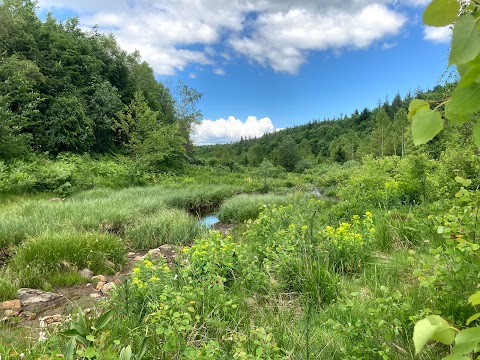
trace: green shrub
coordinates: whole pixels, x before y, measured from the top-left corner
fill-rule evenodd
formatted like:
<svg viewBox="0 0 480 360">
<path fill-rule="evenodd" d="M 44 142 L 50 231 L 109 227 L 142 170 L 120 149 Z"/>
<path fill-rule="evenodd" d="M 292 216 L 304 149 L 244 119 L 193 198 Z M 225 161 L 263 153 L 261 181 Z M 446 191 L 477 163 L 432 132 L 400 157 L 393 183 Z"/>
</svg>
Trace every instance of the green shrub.
<svg viewBox="0 0 480 360">
<path fill-rule="evenodd" d="M 219 215 L 219 219 L 222 221 L 239 222 L 243 222 L 250 219 L 255 220 L 262 210 L 264 205 L 270 205 L 275 204 L 282 205 L 286 205 L 292 201 L 293 197 L 286 195 L 269 194 L 259 195 L 251 195 L 242 194 L 233 197 L 227 200 L 220 206 Z"/>
<path fill-rule="evenodd" d="M 86 234 L 66 232 L 65 233 L 45 234 L 27 241 L 13 249 L 13 254 L 7 265 L 7 272 L 18 279 L 20 286 L 41 288 L 53 278 L 60 285 L 58 274 L 65 272 L 74 272 L 84 268 L 88 268 L 97 274 L 104 273 L 113 273 L 125 263 L 125 246 L 119 238 L 104 234 Z"/>
<path fill-rule="evenodd" d="M 217 208 L 225 199 L 233 195 L 236 190 L 230 186 L 223 185 L 207 186 L 191 186 L 184 186 L 181 188 L 176 189 L 165 194 L 164 200 L 166 205 L 172 207 L 198 213 L 199 214 L 205 210 Z"/>
</svg>

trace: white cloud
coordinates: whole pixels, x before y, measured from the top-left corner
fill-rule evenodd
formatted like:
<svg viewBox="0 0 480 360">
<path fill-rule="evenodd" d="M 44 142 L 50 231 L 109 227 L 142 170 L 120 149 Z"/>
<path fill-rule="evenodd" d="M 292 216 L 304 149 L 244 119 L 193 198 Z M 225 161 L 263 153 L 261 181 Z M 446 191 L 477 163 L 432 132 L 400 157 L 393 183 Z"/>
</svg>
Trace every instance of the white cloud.
<svg viewBox="0 0 480 360">
<path fill-rule="evenodd" d="M 225 75 L 225 71 L 221 68 L 215 68 L 213 71 L 214 74 L 217 75 L 221 76 Z"/>
<path fill-rule="evenodd" d="M 296 8 L 285 12 L 281 12 L 261 14 L 256 21 L 256 29 L 251 36 L 234 38 L 230 42 L 234 49 L 262 64 L 267 64 L 277 71 L 296 73 L 301 65 L 305 62 L 308 51 L 316 50 L 318 51 L 343 48 L 365 48 L 388 35 L 393 35 L 399 32 L 406 20 L 404 16 L 389 9 L 383 4 L 370 4 L 354 12 L 339 11 L 315 12 Z"/>
<path fill-rule="evenodd" d="M 69 9 L 79 14 L 81 26 L 90 27 L 99 24 L 101 31 L 114 33 L 120 45 L 128 51 L 139 50 L 143 58 L 151 64 L 158 75 L 170 75 L 183 70 L 189 65 L 196 64 L 218 68 L 222 62 L 238 53 L 277 71 L 295 73 L 307 60 L 308 54 L 313 51 L 366 48 L 376 41 L 387 41 L 389 36 L 397 34 L 406 21 L 405 17 L 392 0 L 334 0 L 330 1 L 298 0 L 145 0 L 141 1 L 127 0 L 108 1 L 104 0 L 39 0 L 38 6 L 44 10 Z M 404 0 L 397 3 L 411 6 L 422 3 L 427 0 Z"/>
<path fill-rule="evenodd" d="M 233 116 L 230 116 L 226 119 L 221 118 L 216 120 L 204 120 L 194 126 L 192 137 L 193 142 L 197 145 L 202 145 L 228 143 L 240 140 L 241 137 L 247 138 L 260 137 L 266 133 L 270 133 L 276 131 L 275 127 L 270 118 L 266 117 L 259 119 L 254 116 L 248 116 L 247 120 L 243 122 Z"/>
<path fill-rule="evenodd" d="M 452 33 L 452 30 L 450 26 L 442 27 L 435 27 L 425 26 L 424 29 L 424 39 L 427 40 L 439 43 L 446 43 L 450 42 Z"/>
</svg>

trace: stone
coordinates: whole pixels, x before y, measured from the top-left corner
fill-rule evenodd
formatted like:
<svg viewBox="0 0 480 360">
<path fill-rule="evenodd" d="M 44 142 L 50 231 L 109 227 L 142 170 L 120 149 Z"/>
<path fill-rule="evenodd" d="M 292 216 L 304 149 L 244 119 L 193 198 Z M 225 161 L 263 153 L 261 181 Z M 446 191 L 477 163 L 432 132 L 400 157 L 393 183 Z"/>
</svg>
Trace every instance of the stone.
<svg viewBox="0 0 480 360">
<path fill-rule="evenodd" d="M 136 257 L 132 260 L 137 261 L 141 261 L 144 259 L 142 257 L 137 255 L 138 256 L 134 256 Z"/>
<path fill-rule="evenodd" d="M 25 311 L 26 312 L 22 312 L 22 316 L 28 320 L 28 321 L 32 321 L 36 319 L 37 315 L 37 314 L 33 312 Z"/>
<path fill-rule="evenodd" d="M 17 300 L 6 301 L 0 304 L 0 309 L 3 310 L 14 310 L 19 312 L 21 309 L 21 301 L 17 299 Z"/>
<path fill-rule="evenodd" d="M 98 293 L 91 293 L 90 296 L 91 297 L 95 299 L 98 299 L 102 297 L 102 295 Z"/>
<path fill-rule="evenodd" d="M 87 279 L 91 279 L 93 277 L 94 273 L 94 272 L 87 268 L 84 269 L 79 272 L 79 273 L 81 276 Z"/>
<path fill-rule="evenodd" d="M 8 310 L 4 310 L 4 314 L 9 317 L 15 317 L 19 315 L 21 313 L 17 310 L 13 309 L 6 309 Z"/>
<path fill-rule="evenodd" d="M 130 258 L 133 258 L 138 255 L 134 252 L 128 252 L 127 256 Z"/>
<path fill-rule="evenodd" d="M 107 280 L 105 275 L 95 275 L 97 276 L 92 276 L 91 280 L 97 280 L 99 282 L 103 282 L 104 284 Z"/>
<path fill-rule="evenodd" d="M 99 291 L 101 291 L 103 288 L 105 284 L 105 282 L 101 281 L 99 281 L 96 286 L 96 290 Z"/>
<path fill-rule="evenodd" d="M 46 316 L 40 319 L 41 324 L 43 322 L 46 324 L 60 323 L 63 322 L 64 319 L 62 315 L 56 314 L 54 315 L 52 315 Z"/>
<path fill-rule="evenodd" d="M 119 285 L 121 284 L 121 280 L 119 279 L 115 279 L 114 283 L 118 286 Z"/>
<path fill-rule="evenodd" d="M 64 299 L 62 295 L 50 292 L 46 292 L 36 289 L 24 288 L 18 289 L 17 298 L 20 299 L 23 306 L 35 306 L 44 307 L 52 305 Z"/>
<path fill-rule="evenodd" d="M 115 283 L 111 282 L 109 282 L 105 284 L 102 289 L 101 289 L 103 293 L 108 293 L 113 289 L 116 287 Z"/>
</svg>

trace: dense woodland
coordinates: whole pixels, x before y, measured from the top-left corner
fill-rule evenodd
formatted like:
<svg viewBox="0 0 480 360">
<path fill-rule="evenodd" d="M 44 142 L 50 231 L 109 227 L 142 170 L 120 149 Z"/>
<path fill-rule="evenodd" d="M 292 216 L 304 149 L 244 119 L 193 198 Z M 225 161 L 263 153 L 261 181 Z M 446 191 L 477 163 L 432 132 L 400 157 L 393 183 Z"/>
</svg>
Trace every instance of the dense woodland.
<svg viewBox="0 0 480 360">
<path fill-rule="evenodd" d="M 0 359 L 96 359 L 101 360 L 180 359 L 300 360 L 419 359 L 478 359 L 480 344 L 479 282 L 480 266 L 480 166 L 478 152 L 480 145 L 480 31 L 476 25 L 480 16 L 479 6 L 451 0 L 434 0 L 426 11 L 427 25 L 444 26 L 455 22 L 452 47 L 451 63 L 458 65 L 458 81 L 379 102 L 376 108 L 355 111 L 352 115 L 318 121 L 230 144 L 195 147 L 190 140 L 191 127 L 201 116 L 195 105 L 202 94 L 182 84 L 171 90 L 155 80 L 152 68 L 136 53 L 122 51 L 113 36 L 80 30 L 77 18 L 60 22 L 48 14 L 43 21 L 36 16 L 34 0 L 0 0 Z M 22 287 L 46 291 L 75 290 L 87 294 L 62 306 L 62 323 L 55 327 L 36 326 L 44 309 L 33 315 L 20 304 L 15 312 L 10 307 Z M 80 270 L 110 276 L 111 293 L 94 289 L 95 279 Z M 221 233 L 205 227 L 199 219 L 206 214 L 218 216 Z M 140 256 L 151 250 L 157 251 L 166 245 L 170 256 Z M 93 300 L 90 291 L 103 300 Z"/>
<path fill-rule="evenodd" d="M 84 32 L 79 27 L 78 19 L 74 18 L 59 23 L 50 13 L 43 22 L 36 14 L 36 1 L 8 0 L 0 2 L 0 158 L 6 161 L 34 153 L 54 156 L 63 152 L 82 154 L 124 154 L 144 159 L 151 165 L 161 169 L 178 167 L 191 149 L 189 134 L 192 123 L 200 116 L 194 106 L 201 94 L 180 83 L 177 100 L 173 98 L 169 89 L 155 80 L 153 70 L 147 63 L 142 61 L 139 53 L 130 54 L 120 48 L 113 35 L 105 35 L 96 31 Z"/>
</svg>

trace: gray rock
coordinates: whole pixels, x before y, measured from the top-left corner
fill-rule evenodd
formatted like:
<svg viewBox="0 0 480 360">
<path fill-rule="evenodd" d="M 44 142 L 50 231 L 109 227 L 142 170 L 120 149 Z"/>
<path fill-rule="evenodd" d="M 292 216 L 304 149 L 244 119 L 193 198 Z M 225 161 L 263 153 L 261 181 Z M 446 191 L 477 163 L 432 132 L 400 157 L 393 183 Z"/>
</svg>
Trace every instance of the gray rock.
<svg viewBox="0 0 480 360">
<path fill-rule="evenodd" d="M 17 294 L 17 298 L 21 300 L 22 304 L 25 306 L 41 306 L 39 307 L 49 306 L 63 299 L 62 295 L 50 292 L 46 292 L 36 289 L 24 288 L 19 289 Z"/>
<path fill-rule="evenodd" d="M 79 273 L 81 276 L 85 278 L 90 280 L 94 274 L 94 272 L 87 268 L 84 269 L 79 272 Z"/>
</svg>

